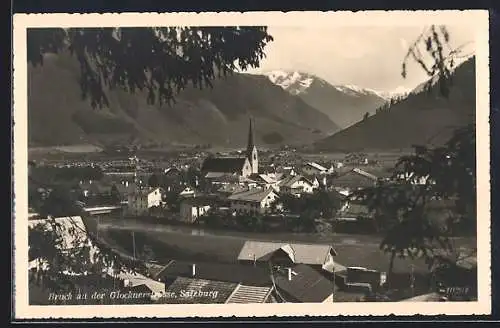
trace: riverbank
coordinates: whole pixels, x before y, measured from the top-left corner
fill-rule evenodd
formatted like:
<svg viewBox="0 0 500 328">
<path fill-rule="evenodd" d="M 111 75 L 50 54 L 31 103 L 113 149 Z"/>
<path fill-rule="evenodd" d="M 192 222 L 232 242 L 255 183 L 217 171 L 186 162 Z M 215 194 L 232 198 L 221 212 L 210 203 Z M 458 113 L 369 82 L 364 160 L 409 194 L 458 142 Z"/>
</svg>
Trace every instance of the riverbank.
<svg viewBox="0 0 500 328">
<path fill-rule="evenodd" d="M 332 245 L 338 253 L 335 260 L 345 266 L 362 266 L 376 270 L 387 271 L 389 260 L 389 256 L 379 249 L 381 238 L 377 236 L 329 233 L 319 234 L 289 233 L 251 233 L 220 231 L 211 229 L 148 223 L 130 220 L 121 220 L 117 218 L 100 218 L 99 229 L 101 235 L 111 232 L 112 238 L 129 252 L 132 246 L 132 232 L 134 232 L 137 250 L 146 245 L 152 248 L 157 260 L 161 262 L 172 259 L 185 260 L 212 261 L 230 263 L 235 261 L 245 241 L 254 240 L 322 244 Z M 417 272 L 428 272 L 428 267 L 422 259 L 398 259 L 394 263 L 394 272 L 408 272 L 413 268 Z M 475 247 L 476 241 L 471 238 L 455 238 L 453 242 L 456 248 L 467 250 Z"/>
</svg>

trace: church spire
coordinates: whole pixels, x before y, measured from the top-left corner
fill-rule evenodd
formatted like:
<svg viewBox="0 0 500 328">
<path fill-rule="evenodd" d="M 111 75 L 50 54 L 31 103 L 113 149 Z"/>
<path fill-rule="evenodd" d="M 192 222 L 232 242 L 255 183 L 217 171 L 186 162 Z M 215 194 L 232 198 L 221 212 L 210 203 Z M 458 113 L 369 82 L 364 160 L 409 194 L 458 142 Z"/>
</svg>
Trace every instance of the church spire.
<svg viewBox="0 0 500 328">
<path fill-rule="evenodd" d="M 255 145 L 253 120 L 254 119 L 250 118 L 249 123 L 248 143 L 247 148 L 247 157 L 250 164 L 252 174 L 253 173 L 258 173 L 258 155 L 256 145 Z"/>
<path fill-rule="evenodd" d="M 254 138 L 253 125 L 253 121 L 251 117 L 249 119 L 249 128 L 248 137 L 247 152 L 247 156 L 250 161 L 252 157 L 252 153 L 255 146 Z"/>
</svg>

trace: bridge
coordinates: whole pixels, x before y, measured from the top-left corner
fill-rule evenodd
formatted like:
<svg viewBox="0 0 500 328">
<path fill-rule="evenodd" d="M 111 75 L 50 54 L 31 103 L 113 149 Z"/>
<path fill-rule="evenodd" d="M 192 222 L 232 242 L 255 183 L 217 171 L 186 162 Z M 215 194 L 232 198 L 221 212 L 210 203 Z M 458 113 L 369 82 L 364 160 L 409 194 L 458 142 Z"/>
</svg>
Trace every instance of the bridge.
<svg viewBox="0 0 500 328">
<path fill-rule="evenodd" d="M 101 206 L 85 207 L 83 208 L 84 210 L 85 211 L 91 215 L 109 214 L 111 212 L 123 209 L 123 206 L 120 206 L 113 205 L 109 206 Z"/>
</svg>

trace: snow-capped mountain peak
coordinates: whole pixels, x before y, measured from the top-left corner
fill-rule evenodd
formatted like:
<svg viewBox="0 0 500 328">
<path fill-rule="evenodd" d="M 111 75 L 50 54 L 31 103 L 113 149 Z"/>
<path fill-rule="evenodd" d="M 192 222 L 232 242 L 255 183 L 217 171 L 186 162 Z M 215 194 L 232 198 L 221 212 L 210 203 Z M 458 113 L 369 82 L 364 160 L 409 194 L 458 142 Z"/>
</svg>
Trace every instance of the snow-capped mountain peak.
<svg viewBox="0 0 500 328">
<path fill-rule="evenodd" d="M 264 75 L 268 77 L 271 82 L 279 86 L 293 94 L 298 94 L 306 90 L 311 85 L 315 78 L 309 74 L 296 71 L 290 72 L 279 70 L 272 70 L 274 71 L 265 72 Z"/>
<path fill-rule="evenodd" d="M 322 79 L 314 75 L 298 71 L 273 70 L 261 74 L 268 76 L 268 78 L 272 83 L 281 87 L 285 90 L 294 95 L 297 95 L 303 93 L 311 86 L 313 82 L 322 86 L 328 85 L 329 83 Z M 407 95 L 410 91 L 403 87 L 401 87 L 393 91 L 387 92 L 379 91 L 369 88 L 365 88 L 350 84 L 344 84 L 340 85 L 330 85 L 338 91 L 353 97 L 375 96 L 384 100 L 388 100 L 394 97 Z"/>
</svg>

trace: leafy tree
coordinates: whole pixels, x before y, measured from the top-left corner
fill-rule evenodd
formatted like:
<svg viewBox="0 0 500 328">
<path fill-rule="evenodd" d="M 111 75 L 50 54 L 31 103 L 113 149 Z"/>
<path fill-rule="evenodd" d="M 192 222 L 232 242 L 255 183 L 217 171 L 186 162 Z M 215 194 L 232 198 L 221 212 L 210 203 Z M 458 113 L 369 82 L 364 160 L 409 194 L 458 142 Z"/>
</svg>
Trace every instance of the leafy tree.
<svg viewBox="0 0 500 328">
<path fill-rule="evenodd" d="M 81 214 L 82 210 L 76 203 L 69 189 L 64 185 L 57 185 L 49 194 L 47 198 L 43 203 L 40 210 L 42 216 L 46 216 L 50 215 L 55 217 L 64 216 L 72 216 Z"/>
<path fill-rule="evenodd" d="M 157 174 L 152 174 L 148 179 L 148 185 L 153 188 L 159 187 L 161 184 L 160 178 L 159 178 Z"/>
<path fill-rule="evenodd" d="M 105 89 L 120 88 L 129 92 L 146 91 L 150 102 L 169 103 L 174 101 L 175 94 L 183 89 L 190 83 L 196 87 L 212 86 L 211 81 L 217 77 L 223 77 L 237 69 L 237 65 L 244 70 L 250 67 L 258 67 L 261 59 L 265 56 L 264 49 L 267 43 L 273 40 L 265 27 L 147 27 L 142 28 L 43 28 L 29 29 L 27 35 L 27 50 L 28 62 L 34 65 L 43 64 L 45 54 L 67 51 L 79 60 L 81 72 L 80 83 L 83 96 L 90 98 L 93 107 L 109 105 Z"/>
<path fill-rule="evenodd" d="M 183 171 L 182 172 L 182 182 L 190 186 L 195 187 L 200 184 L 200 183 L 203 179 L 202 178 L 201 172 L 191 165 L 187 170 Z"/>
<path fill-rule="evenodd" d="M 43 28 L 29 29 L 27 33 L 27 52 L 28 62 L 34 66 L 43 64 L 46 54 L 68 53 L 75 57 L 80 65 L 80 84 L 83 98 L 88 98 L 94 108 L 110 105 L 105 91 L 118 88 L 131 93 L 138 92 L 147 92 L 149 103 L 169 104 L 175 101 L 175 95 L 190 84 L 198 88 L 211 87 L 214 79 L 228 75 L 239 68 L 258 67 L 260 61 L 264 56 L 264 48 L 272 39 L 265 27 L 160 27 L 154 28 Z M 58 247 L 62 242 L 53 219 L 43 223 L 29 229 L 29 244 L 32 258 L 36 257 L 51 263 L 48 269 L 39 268 L 37 277 L 43 275 L 53 291 L 65 288 L 62 282 L 67 280 L 63 272 L 70 267 L 74 273 L 93 272 L 100 274 L 103 267 L 111 267 L 120 272 L 127 268 L 140 270 L 144 269 L 141 263 L 117 255 L 112 249 L 88 232 L 85 237 L 86 241 L 90 241 L 99 251 L 91 256 L 91 246 L 78 247 L 64 252 Z M 78 214 L 78 209 L 74 208 L 72 200 L 66 199 L 67 191 L 54 190 L 43 208 L 43 215 L 64 216 Z M 52 225 L 54 229 L 46 229 L 46 224 Z M 95 262 L 89 261 L 93 257 Z"/>
<path fill-rule="evenodd" d="M 146 262 L 147 262 L 151 261 L 155 259 L 155 255 L 153 250 L 150 245 L 145 244 L 143 247 L 141 254 L 141 259 Z"/>
<path fill-rule="evenodd" d="M 110 191 L 110 199 L 113 204 L 120 204 L 123 199 L 123 197 L 122 195 L 115 184 L 113 184 Z"/>
<path fill-rule="evenodd" d="M 424 256 L 430 268 L 443 258 L 442 254 L 449 254 L 454 251 L 449 237 L 456 226 L 475 226 L 476 187 L 475 146 L 475 126 L 472 124 L 456 130 L 453 136 L 444 146 L 431 148 L 426 145 L 416 146 L 414 154 L 400 158 L 394 170 L 394 175 L 389 183 L 383 183 L 374 188 L 355 193 L 354 197 L 364 199 L 373 213 L 378 230 L 385 234 L 380 247 L 390 254 L 390 259 L 387 282 L 391 281 L 395 256 L 408 257 Z M 462 47 L 450 50 L 449 43 L 450 36 L 445 26 L 431 26 L 411 46 L 403 62 L 402 75 L 406 77 L 406 66 L 409 59 L 415 59 L 431 78 L 426 86 L 429 91 L 433 82 L 438 79 L 439 89 L 442 96 L 447 97 L 452 86 L 452 73 L 456 58 L 460 56 Z M 427 51 L 434 63 L 429 64 L 425 62 L 424 55 Z M 444 223 L 437 219 L 443 216 L 447 218 Z M 441 209 L 436 210 L 436 204 L 440 204 Z M 454 206 L 443 205 L 451 202 Z"/>
</svg>

